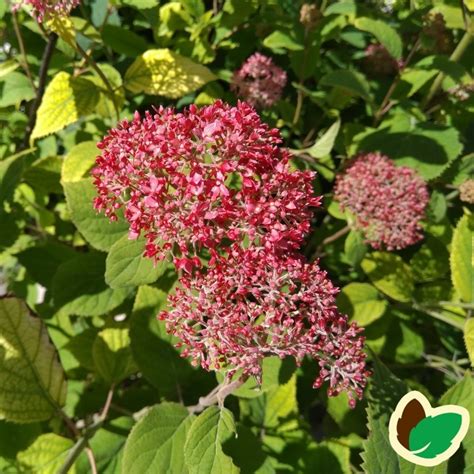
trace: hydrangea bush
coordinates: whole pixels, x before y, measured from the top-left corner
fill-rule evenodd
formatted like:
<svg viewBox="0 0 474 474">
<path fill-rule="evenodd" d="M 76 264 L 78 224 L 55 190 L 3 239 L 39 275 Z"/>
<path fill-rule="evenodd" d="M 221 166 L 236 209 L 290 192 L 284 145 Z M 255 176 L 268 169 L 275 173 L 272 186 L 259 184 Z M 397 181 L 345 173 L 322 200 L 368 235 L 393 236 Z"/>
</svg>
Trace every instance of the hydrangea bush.
<svg viewBox="0 0 474 474">
<path fill-rule="evenodd" d="M 472 240 L 473 236 L 474 156 L 473 128 L 474 8 L 471 2 L 418 0 L 412 1 L 162 0 L 9 0 L 0 3 L 1 57 L 0 92 L 0 472 L 133 474 L 142 472 L 183 474 L 313 472 L 378 474 L 409 469 L 388 443 L 388 421 L 398 401 L 409 390 L 420 390 L 433 404 L 461 404 L 474 416 L 474 382 L 470 372 L 474 352 Z M 470 473 L 474 454 L 471 432 L 459 450 L 435 472 Z"/>
</svg>

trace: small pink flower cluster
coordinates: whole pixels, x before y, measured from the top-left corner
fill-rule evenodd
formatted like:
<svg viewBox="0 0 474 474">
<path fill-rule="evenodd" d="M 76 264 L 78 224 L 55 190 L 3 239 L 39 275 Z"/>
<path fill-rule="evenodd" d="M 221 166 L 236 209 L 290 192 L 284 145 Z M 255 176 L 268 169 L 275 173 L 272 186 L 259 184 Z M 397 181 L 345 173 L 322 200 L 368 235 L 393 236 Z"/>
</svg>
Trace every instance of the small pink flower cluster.
<svg viewBox="0 0 474 474">
<path fill-rule="evenodd" d="M 18 10 L 20 7 L 25 6 L 31 11 L 32 16 L 36 18 L 38 22 L 42 23 L 44 20 L 56 15 L 63 16 L 69 15 L 70 11 L 80 4 L 80 0 L 19 0 L 21 1 L 12 4 L 13 10 Z"/>
<path fill-rule="evenodd" d="M 360 397 L 367 378 L 362 347 L 364 339 L 335 308 L 334 295 L 337 291 L 316 264 L 305 263 L 297 251 L 309 231 L 313 208 L 320 205 L 320 198 L 314 195 L 312 184 L 313 173 L 289 170 L 289 153 L 280 147 L 281 139 L 278 131 L 263 124 L 254 109 L 244 102 L 233 107 L 218 101 L 212 105 L 198 109 L 194 106 L 180 113 L 162 108 L 142 118 L 137 114 L 132 121 L 124 121 L 98 144 L 103 154 L 98 157 L 93 174 L 98 193 L 94 205 L 112 220 L 117 219 L 117 210 L 123 207 L 130 226 L 130 239 L 144 233 L 147 241 L 145 255 L 156 260 L 171 256 L 181 276 L 175 296 L 170 296 L 170 310 L 160 314 L 170 332 L 180 338 L 184 354 L 207 370 L 225 370 L 228 379 L 238 370 L 260 379 L 262 359 L 269 355 L 294 356 L 299 363 L 306 354 L 320 361 L 320 371 L 315 387 L 328 380 L 331 394 L 347 391 L 353 404 Z"/>
<path fill-rule="evenodd" d="M 220 260 L 205 273 L 199 272 L 182 280 L 182 285 L 170 299 L 173 310 L 160 313 L 160 318 L 166 322 L 168 331 L 179 338 L 185 348 L 183 353 L 208 370 L 226 370 L 229 378 L 240 368 L 244 375 L 261 378 L 261 362 L 265 356 L 276 355 L 282 359 L 292 355 L 299 364 L 306 355 L 318 360 L 320 369 L 319 375 L 313 386 L 318 389 L 325 381 L 329 382 L 329 396 L 336 396 L 344 390 L 349 396 L 351 406 L 355 405 L 356 398 L 361 398 L 368 374 L 365 367 L 364 338 L 358 335 L 362 330 L 355 325 L 348 325 L 346 317 L 338 313 L 335 303 L 335 295 L 338 291 L 316 263 L 305 263 L 300 255 L 275 255 L 267 252 L 262 248 L 243 249 L 235 246 L 228 258 Z"/>
<path fill-rule="evenodd" d="M 238 96 L 246 101 L 253 106 L 259 108 L 270 107 L 279 100 L 287 81 L 287 76 L 286 72 L 274 64 L 271 58 L 256 52 L 246 60 L 239 70 L 235 72 L 232 79 L 231 88 Z"/>
<path fill-rule="evenodd" d="M 382 44 L 378 43 L 376 44 L 371 44 L 365 49 L 364 66 L 367 72 L 375 76 L 393 75 L 398 71 L 401 65 L 396 59 L 392 57 L 386 48 Z"/>
<path fill-rule="evenodd" d="M 98 159 L 93 174 L 99 195 L 95 200 L 95 207 L 114 220 L 118 209 L 124 206 L 126 219 L 130 222 L 130 239 L 144 234 L 147 240 L 146 256 L 160 260 L 173 253 L 177 267 L 188 269 L 200 261 L 195 259 L 202 248 L 207 248 L 213 256 L 224 242 L 239 242 L 246 238 L 250 244 L 260 245 L 271 251 L 277 248 L 283 250 L 298 248 L 309 229 L 312 215 L 310 207 L 319 205 L 320 199 L 312 194 L 312 172 L 290 172 L 288 152 L 278 146 L 281 141 L 278 131 L 262 123 L 257 113 L 248 104 L 240 103 L 234 108 L 219 101 L 199 110 L 193 105 L 180 114 L 169 108 L 160 108 L 153 114 L 147 113 L 143 119 L 137 114 L 132 121 L 124 121 L 98 144 L 103 154 Z"/>
<path fill-rule="evenodd" d="M 418 242 L 422 237 L 420 221 L 425 217 L 425 210 L 429 200 L 429 194 L 426 184 L 413 169 L 406 167 L 398 167 L 386 156 L 376 153 L 371 153 L 357 157 L 342 176 L 337 177 L 335 192 L 335 198 L 340 204 L 342 209 L 348 209 L 355 217 L 355 227 L 363 232 L 367 241 L 373 248 L 378 249 L 385 246 L 388 250 L 401 249 Z"/>
</svg>

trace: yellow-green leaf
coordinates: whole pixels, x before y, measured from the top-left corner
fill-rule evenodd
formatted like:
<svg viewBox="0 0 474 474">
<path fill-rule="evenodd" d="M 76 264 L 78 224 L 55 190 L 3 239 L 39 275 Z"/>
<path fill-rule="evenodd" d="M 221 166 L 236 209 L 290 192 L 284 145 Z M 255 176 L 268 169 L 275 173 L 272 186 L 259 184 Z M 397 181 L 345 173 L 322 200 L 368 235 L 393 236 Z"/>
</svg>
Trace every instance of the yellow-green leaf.
<svg viewBox="0 0 474 474">
<path fill-rule="evenodd" d="M 54 433 L 47 433 L 38 437 L 33 444 L 28 447 L 25 451 L 18 453 L 17 457 L 20 464 L 26 470 L 20 472 L 29 472 L 37 474 L 56 474 L 63 464 L 67 456 L 68 451 L 72 448 L 74 444 L 72 440 L 58 435 Z M 68 472 L 68 474 L 73 474 L 77 471 L 74 466 Z"/>
<path fill-rule="evenodd" d="M 466 321 L 464 328 L 464 340 L 471 364 L 474 368 L 474 318 L 471 318 Z"/>
<path fill-rule="evenodd" d="M 266 427 L 277 427 L 279 424 L 279 419 L 284 418 L 293 413 L 297 412 L 296 387 L 296 375 L 293 375 L 288 383 L 279 386 L 273 389 L 266 394 L 266 406 L 265 410 L 264 423 Z"/>
<path fill-rule="evenodd" d="M 125 74 L 125 87 L 131 92 L 137 94 L 142 92 L 152 95 L 159 95 L 171 98 L 178 98 L 194 91 L 211 81 L 217 79 L 209 69 L 173 52 L 168 49 L 153 49 L 145 52 L 134 61 Z"/>
<path fill-rule="evenodd" d="M 45 136 L 58 131 L 75 122 L 81 117 L 93 113 L 99 100 L 99 90 L 93 82 L 87 79 L 79 77 L 74 77 L 65 72 L 60 72 L 55 76 L 47 87 L 40 106 L 38 112 L 36 124 L 31 137 L 32 140 Z"/>
<path fill-rule="evenodd" d="M 454 231 L 451 247 L 450 261 L 452 280 L 454 287 L 464 302 L 470 303 L 474 301 L 474 273 L 473 269 L 474 265 L 473 240 L 474 236 L 474 215 L 464 215 L 458 223 Z"/>
<path fill-rule="evenodd" d="M 70 45 L 74 47 L 76 38 L 76 34 L 73 22 L 71 21 L 70 17 L 63 15 L 55 15 L 47 20 L 46 24 L 47 28 L 54 32 L 63 40 Z"/>
<path fill-rule="evenodd" d="M 49 419 L 65 401 L 66 395 L 66 383 L 63 370 L 59 362 L 55 347 L 51 343 L 46 328 L 40 319 L 32 315 L 24 303 L 17 298 L 9 297 L 0 299 L 0 418 L 19 423 L 24 423 Z"/>
<path fill-rule="evenodd" d="M 398 255 L 387 252 L 374 252 L 365 258 L 361 263 L 362 268 L 376 288 L 397 301 L 410 302 L 414 289 L 414 281 L 411 269 Z"/>
<path fill-rule="evenodd" d="M 133 371 L 134 366 L 130 348 L 130 340 L 128 327 L 122 323 L 112 325 L 99 332 L 94 342 L 92 350 L 94 362 L 99 373 L 108 383 L 119 382 Z"/>
<path fill-rule="evenodd" d="M 74 146 L 65 157 L 63 161 L 61 173 L 61 179 L 63 183 L 80 181 L 93 166 L 96 158 L 99 152 L 95 141 L 86 141 Z"/>
</svg>

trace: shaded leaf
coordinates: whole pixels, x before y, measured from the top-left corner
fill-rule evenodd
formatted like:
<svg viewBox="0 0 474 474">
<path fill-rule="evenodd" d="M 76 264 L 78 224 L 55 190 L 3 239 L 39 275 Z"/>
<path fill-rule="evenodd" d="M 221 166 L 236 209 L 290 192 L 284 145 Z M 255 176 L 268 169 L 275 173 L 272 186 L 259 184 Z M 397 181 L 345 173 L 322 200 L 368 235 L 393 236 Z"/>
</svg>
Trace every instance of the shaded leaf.
<svg viewBox="0 0 474 474">
<path fill-rule="evenodd" d="M 64 373 L 57 356 L 56 350 L 49 339 L 46 329 L 41 320 L 31 314 L 26 306 L 21 300 L 11 297 L 0 299 L 0 419 L 21 423 L 45 420 L 50 418 L 65 401 L 66 393 L 66 383 Z"/>
</svg>

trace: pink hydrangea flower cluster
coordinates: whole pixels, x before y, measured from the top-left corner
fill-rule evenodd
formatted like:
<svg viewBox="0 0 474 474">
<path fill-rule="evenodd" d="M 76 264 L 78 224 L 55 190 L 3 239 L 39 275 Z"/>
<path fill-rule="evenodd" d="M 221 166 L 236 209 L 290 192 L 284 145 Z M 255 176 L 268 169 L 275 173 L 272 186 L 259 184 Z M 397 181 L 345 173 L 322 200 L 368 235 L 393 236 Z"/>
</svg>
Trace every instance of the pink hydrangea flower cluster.
<svg viewBox="0 0 474 474">
<path fill-rule="evenodd" d="M 143 234 L 146 239 L 145 255 L 156 260 L 171 257 L 181 277 L 175 295 L 170 295 L 170 310 L 160 314 L 169 331 L 179 338 L 183 353 L 207 370 L 225 370 L 228 380 L 240 369 L 244 377 L 253 376 L 260 380 L 262 360 L 268 355 L 293 356 L 299 363 L 306 354 L 320 361 L 320 370 L 315 387 L 328 380 L 331 396 L 346 390 L 354 403 L 360 397 L 367 378 L 360 330 L 347 324 L 347 317 L 339 314 L 334 304 L 334 295 L 337 291 L 316 264 L 307 264 L 297 252 L 309 230 L 314 208 L 320 205 L 320 198 L 314 195 L 312 172 L 292 171 L 289 166 L 289 152 L 282 148 L 278 130 L 269 128 L 250 105 L 240 102 L 234 107 L 218 101 L 212 105 L 198 109 L 194 105 L 179 113 L 170 108 L 160 108 L 142 118 L 137 113 L 132 121 L 125 120 L 98 144 L 103 153 L 97 159 L 93 174 L 98 193 L 94 206 L 115 221 L 121 207 L 130 225 L 130 239 Z"/>
<path fill-rule="evenodd" d="M 365 49 L 364 66 L 367 72 L 375 76 L 393 75 L 397 72 L 402 64 L 402 62 L 399 63 L 396 59 L 392 57 L 386 48 L 380 43 L 371 44 Z"/>
<path fill-rule="evenodd" d="M 258 115 L 248 104 L 240 103 L 234 108 L 219 101 L 200 110 L 193 106 L 179 114 L 170 108 L 160 108 L 153 114 L 147 113 L 143 119 L 137 114 L 132 121 L 124 121 L 97 145 L 103 151 L 93 172 L 99 196 L 95 200 L 95 208 L 104 211 L 113 221 L 119 208 L 125 207 L 125 216 L 130 224 L 130 239 L 144 234 L 147 240 L 146 256 L 160 260 L 172 254 L 178 267 L 187 269 L 200 263 L 196 256 L 204 247 L 214 255 L 224 242 L 242 241 L 245 237 L 249 244 L 260 245 L 270 251 L 276 248 L 286 250 L 298 248 L 309 229 L 312 215 L 311 206 L 319 206 L 321 200 L 312 193 L 313 173 L 289 170 L 289 153 L 278 146 L 281 141 L 278 131 L 262 123 Z"/>
<path fill-rule="evenodd" d="M 355 227 L 363 232 L 367 241 L 373 248 L 378 249 L 384 247 L 388 250 L 402 249 L 419 241 L 422 237 L 421 221 L 425 215 L 425 210 L 429 200 L 428 188 L 423 180 L 413 169 L 406 167 L 398 167 L 386 156 L 376 153 L 370 153 L 356 158 L 343 175 L 338 176 L 335 189 L 335 198 L 340 204 L 342 209 L 350 211 L 355 217 Z"/>
<path fill-rule="evenodd" d="M 306 355 L 318 360 L 321 369 L 313 387 L 318 388 L 325 382 L 329 382 L 329 395 L 334 396 L 344 391 L 349 395 L 350 403 L 354 407 L 356 398 L 361 398 L 368 374 L 365 367 L 364 338 L 359 335 L 362 330 L 355 325 L 349 325 L 346 317 L 338 313 L 335 303 L 335 295 L 338 291 L 316 263 L 307 263 L 297 254 L 278 256 L 267 252 L 262 248 L 242 249 L 236 245 L 227 259 L 221 259 L 205 273 L 197 272 L 182 279 L 182 285 L 170 299 L 172 310 L 160 313 L 160 318 L 166 322 L 167 329 L 182 341 L 179 345 L 185 347 L 183 354 L 192 358 L 195 364 L 199 364 L 207 370 L 226 370 L 229 378 L 238 370 L 242 370 L 243 375 L 261 377 L 261 362 L 265 356 L 275 355 L 281 358 L 293 356 L 299 364 Z"/>
<path fill-rule="evenodd" d="M 23 6 L 27 7 L 30 11 L 32 15 L 40 23 L 49 18 L 56 15 L 63 16 L 69 15 L 70 11 L 80 4 L 80 0 L 20 0 L 12 5 L 12 9 L 16 10 Z"/>
<path fill-rule="evenodd" d="M 246 60 L 239 70 L 235 72 L 232 79 L 231 88 L 238 96 L 246 101 L 253 106 L 259 108 L 270 107 L 279 100 L 287 81 L 287 76 L 286 72 L 274 64 L 271 58 L 259 53 L 255 53 Z"/>
</svg>

